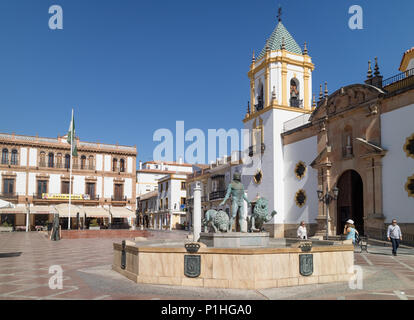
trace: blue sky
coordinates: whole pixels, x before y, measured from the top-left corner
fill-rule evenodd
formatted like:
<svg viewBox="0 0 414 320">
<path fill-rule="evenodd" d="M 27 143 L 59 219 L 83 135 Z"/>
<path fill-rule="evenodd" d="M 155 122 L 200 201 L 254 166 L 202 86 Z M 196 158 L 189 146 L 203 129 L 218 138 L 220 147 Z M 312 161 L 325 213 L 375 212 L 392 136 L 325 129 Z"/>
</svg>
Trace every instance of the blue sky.
<svg viewBox="0 0 414 320">
<path fill-rule="evenodd" d="M 66 133 L 69 125 L 71 108 L 75 109 L 76 130 L 82 140 L 138 146 L 138 160 L 151 160 L 153 150 L 158 143 L 152 140 L 153 132 L 161 127 L 175 130 L 175 121 L 185 120 L 185 129 L 198 128 L 203 130 L 241 128 L 249 95 L 249 84 L 247 73 L 251 60 L 252 49 L 258 53 L 277 24 L 277 10 L 279 3 L 283 9 L 282 21 L 300 46 L 307 40 L 309 52 L 316 67 L 313 73 L 313 92 L 318 95 L 320 83 L 327 81 L 330 93 L 342 86 L 365 80 L 368 60 L 378 55 L 381 73 L 386 78 L 398 73 L 399 64 L 404 51 L 414 46 L 410 31 L 414 29 L 414 1 L 322 0 L 260 0 L 256 1 L 232 0 L 176 0 L 141 1 L 125 0 L 0 0 L 0 132 L 55 137 Z M 52 30 L 48 29 L 49 7 L 54 3 L 63 7 L 64 30 Z M 349 30 L 349 6 L 359 4 L 364 10 L 364 30 Z"/>
</svg>

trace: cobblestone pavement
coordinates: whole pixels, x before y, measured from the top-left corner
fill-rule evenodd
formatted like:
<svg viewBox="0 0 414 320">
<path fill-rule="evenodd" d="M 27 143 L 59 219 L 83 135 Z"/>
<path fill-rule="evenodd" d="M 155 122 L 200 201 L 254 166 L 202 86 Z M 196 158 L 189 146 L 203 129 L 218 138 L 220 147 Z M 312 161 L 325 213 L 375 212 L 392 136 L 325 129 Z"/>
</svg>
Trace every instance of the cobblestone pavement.
<svg viewBox="0 0 414 320">
<path fill-rule="evenodd" d="M 199 299 L 217 300 L 224 299 L 250 300 L 255 299 L 318 299 L 361 300 L 365 299 L 414 300 L 414 249 L 400 248 L 398 257 L 391 256 L 391 247 L 369 246 L 369 253 L 355 253 L 355 264 L 361 266 L 363 274 L 362 289 L 351 289 L 347 283 L 340 283 L 256 290 L 236 290 L 188 288 L 168 286 L 136 284 L 111 270 L 112 258 L 112 243 L 121 239 L 77 239 L 54 242 L 47 239 L 39 232 L 0 233 L 0 300 L 27 299 L 35 300 L 88 299 L 138 299 L 153 300 L 166 299 L 172 300 Z M 63 269 L 63 289 L 49 289 L 49 279 L 54 275 L 49 273 L 49 268 L 55 264 Z M 162 233 L 159 237 L 168 242 L 168 233 Z M 147 240 L 146 245 L 154 243 L 158 240 Z M 175 235 L 171 241 L 178 241 Z"/>
</svg>

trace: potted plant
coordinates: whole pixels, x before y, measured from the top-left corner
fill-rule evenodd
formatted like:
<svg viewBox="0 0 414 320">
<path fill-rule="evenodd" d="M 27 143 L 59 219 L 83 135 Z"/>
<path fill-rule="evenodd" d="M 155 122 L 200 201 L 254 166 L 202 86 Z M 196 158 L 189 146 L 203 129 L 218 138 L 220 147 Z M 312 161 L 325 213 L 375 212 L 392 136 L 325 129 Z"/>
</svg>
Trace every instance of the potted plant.
<svg viewBox="0 0 414 320">
<path fill-rule="evenodd" d="M 97 219 L 92 219 L 90 222 L 89 226 L 89 230 L 100 230 L 100 227 L 97 221 Z"/>
<path fill-rule="evenodd" d="M 12 232 L 13 230 L 13 226 L 7 222 L 5 221 L 4 223 L 0 225 L 0 232 Z"/>
</svg>

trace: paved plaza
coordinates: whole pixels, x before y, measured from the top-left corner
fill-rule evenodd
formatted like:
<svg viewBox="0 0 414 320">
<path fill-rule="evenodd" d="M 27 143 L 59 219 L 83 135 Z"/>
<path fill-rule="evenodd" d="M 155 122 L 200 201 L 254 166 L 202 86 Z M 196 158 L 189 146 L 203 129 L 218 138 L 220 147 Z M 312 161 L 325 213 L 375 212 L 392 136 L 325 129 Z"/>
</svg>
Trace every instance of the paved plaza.
<svg viewBox="0 0 414 320">
<path fill-rule="evenodd" d="M 111 270 L 113 242 L 120 242 L 122 239 L 63 239 L 57 242 L 50 241 L 39 232 L 0 233 L 0 300 L 14 300 L 18 299 L 43 300 L 85 299 L 102 300 L 122 299 L 169 300 L 223 299 L 252 300 L 305 299 L 348 300 L 414 300 L 414 249 L 400 248 L 398 256 L 392 256 L 390 247 L 379 245 L 369 245 L 369 253 L 355 253 L 355 264 L 362 267 L 363 275 L 362 289 L 351 289 L 347 283 L 324 284 L 257 290 L 244 290 L 188 288 L 169 286 L 137 284 Z M 63 289 L 49 289 L 49 279 L 54 275 L 49 273 L 49 267 L 59 265 L 63 271 Z M 161 232 L 143 243 L 147 246 L 161 242 L 166 243 L 177 242 L 177 232 Z"/>
</svg>

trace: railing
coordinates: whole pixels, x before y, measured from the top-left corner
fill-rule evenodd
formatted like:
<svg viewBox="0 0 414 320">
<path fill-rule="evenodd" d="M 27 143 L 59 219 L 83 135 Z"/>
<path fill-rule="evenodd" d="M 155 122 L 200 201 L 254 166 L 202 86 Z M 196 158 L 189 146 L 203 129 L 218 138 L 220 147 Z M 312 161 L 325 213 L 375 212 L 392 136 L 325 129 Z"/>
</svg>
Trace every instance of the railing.
<svg viewBox="0 0 414 320">
<path fill-rule="evenodd" d="M 7 159 L 2 159 L 1 164 L 6 165 L 10 164 L 9 163 L 9 160 Z"/>
<path fill-rule="evenodd" d="M 209 196 L 210 200 L 212 200 L 221 199 L 225 197 L 226 192 L 225 190 L 221 190 L 219 191 L 215 191 L 210 193 L 210 198 Z"/>
<path fill-rule="evenodd" d="M 401 73 L 400 73 L 387 79 L 383 80 L 382 85 L 385 90 L 389 92 L 395 91 L 408 86 L 414 84 L 414 68 L 413 68 Z"/>
<path fill-rule="evenodd" d="M 111 200 L 114 201 L 125 201 L 125 202 L 127 201 L 127 197 L 125 195 L 124 197 L 118 196 L 111 196 Z"/>
<path fill-rule="evenodd" d="M 17 200 L 18 196 L 18 194 L 16 193 L 15 193 L 4 192 L 0 193 L 0 198 L 10 200 Z"/>
<path fill-rule="evenodd" d="M 287 121 L 283 123 L 283 128 L 284 132 L 286 132 L 292 130 L 308 123 L 309 122 L 310 114 L 304 114 Z"/>
<path fill-rule="evenodd" d="M 66 141 L 62 142 L 60 139 L 52 138 L 47 138 L 32 136 L 28 136 L 12 134 L 8 134 L 0 133 L 0 139 L 4 139 L 16 141 L 20 141 L 40 143 L 50 143 L 62 145 L 63 144 L 67 147 L 71 147 Z M 78 145 L 81 147 L 91 147 L 97 149 L 106 149 L 123 151 L 136 153 L 136 147 L 125 146 L 97 143 L 82 142 L 80 141 Z"/>
</svg>

